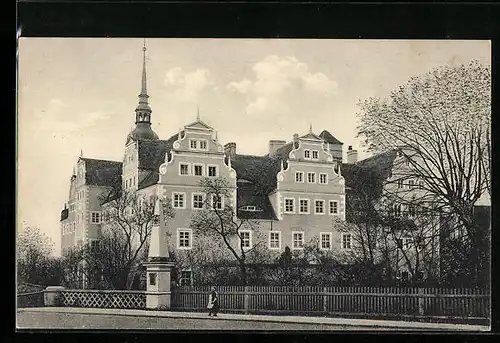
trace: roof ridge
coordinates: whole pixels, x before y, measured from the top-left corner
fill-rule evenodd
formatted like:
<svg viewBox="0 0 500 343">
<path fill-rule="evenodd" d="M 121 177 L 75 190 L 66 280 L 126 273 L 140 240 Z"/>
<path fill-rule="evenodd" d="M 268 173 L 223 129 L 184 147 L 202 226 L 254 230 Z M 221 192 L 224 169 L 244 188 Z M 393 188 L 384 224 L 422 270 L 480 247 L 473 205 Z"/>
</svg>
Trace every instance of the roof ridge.
<svg viewBox="0 0 500 343">
<path fill-rule="evenodd" d="M 112 160 L 99 159 L 84 157 L 80 157 L 80 159 L 87 161 L 96 161 L 109 162 L 121 164 L 124 162 Z"/>
</svg>

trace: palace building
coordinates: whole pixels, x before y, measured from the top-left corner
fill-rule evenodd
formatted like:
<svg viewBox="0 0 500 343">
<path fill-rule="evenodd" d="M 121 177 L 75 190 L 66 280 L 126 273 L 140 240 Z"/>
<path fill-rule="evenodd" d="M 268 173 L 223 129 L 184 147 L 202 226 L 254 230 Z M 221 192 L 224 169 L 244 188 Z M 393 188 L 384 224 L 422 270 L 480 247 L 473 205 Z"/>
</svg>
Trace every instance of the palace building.
<svg viewBox="0 0 500 343">
<path fill-rule="evenodd" d="M 300 249 L 313 238 L 317 239 L 320 248 L 324 250 L 350 249 L 351 237 L 335 230 L 332 223 L 334 218 L 345 219 L 346 191 L 345 180 L 342 174 L 342 143 L 326 130 L 318 134 L 314 133 L 312 127 L 304 135 L 292 134 L 290 141 L 270 140 L 268 154 L 261 156 L 238 154 L 236 142 L 224 144 L 218 141 L 217 132 L 200 118 L 199 111 L 195 120 L 165 140 L 159 138 L 151 126 L 152 111 L 148 100 L 145 55 L 145 46 L 141 87 L 138 105 L 135 110 L 135 128 L 126 136 L 123 161 L 110 161 L 93 159 L 80 156 L 71 176 L 69 198 L 61 213 L 62 254 L 72 247 L 81 246 L 98 239 L 103 225 L 103 196 L 113 184 L 120 184 L 123 190 L 137 192 L 146 199 L 156 196 L 170 198 L 176 215 L 169 222 L 172 243 L 176 249 L 191 249 L 193 242 L 193 233 L 189 223 L 193 213 L 202 209 L 205 196 L 198 185 L 202 177 L 223 177 L 229 181 L 232 196 L 227 199 L 220 199 L 220 206 L 230 205 L 236 209 L 238 218 L 258 221 L 260 232 L 267 236 L 267 249 L 282 251 L 287 245 L 291 249 Z M 243 234 L 246 246 L 251 247 L 253 243 L 252 230 Z M 356 151 L 349 147 L 348 163 L 356 163 Z"/>
</svg>

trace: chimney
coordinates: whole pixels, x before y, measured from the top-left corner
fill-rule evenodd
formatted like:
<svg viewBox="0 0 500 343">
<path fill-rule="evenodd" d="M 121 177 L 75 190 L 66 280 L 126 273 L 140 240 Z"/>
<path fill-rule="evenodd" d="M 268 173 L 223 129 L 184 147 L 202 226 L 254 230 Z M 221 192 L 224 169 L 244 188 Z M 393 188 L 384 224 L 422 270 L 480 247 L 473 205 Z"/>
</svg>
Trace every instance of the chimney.
<svg viewBox="0 0 500 343">
<path fill-rule="evenodd" d="M 234 159 L 236 155 L 236 143 L 234 142 L 230 142 L 224 145 L 224 151 L 227 155 L 231 157 L 231 159 Z"/>
<path fill-rule="evenodd" d="M 293 136 L 294 148 L 298 148 L 299 142 L 299 136 L 296 132 Z"/>
<path fill-rule="evenodd" d="M 353 150 L 352 146 L 350 145 L 348 146 L 347 157 L 347 164 L 353 164 L 357 163 L 358 154 L 357 150 Z"/>
<path fill-rule="evenodd" d="M 286 141 L 282 140 L 270 140 L 269 143 L 269 155 L 270 157 L 274 156 L 277 150 L 282 147 L 286 144 Z"/>
</svg>

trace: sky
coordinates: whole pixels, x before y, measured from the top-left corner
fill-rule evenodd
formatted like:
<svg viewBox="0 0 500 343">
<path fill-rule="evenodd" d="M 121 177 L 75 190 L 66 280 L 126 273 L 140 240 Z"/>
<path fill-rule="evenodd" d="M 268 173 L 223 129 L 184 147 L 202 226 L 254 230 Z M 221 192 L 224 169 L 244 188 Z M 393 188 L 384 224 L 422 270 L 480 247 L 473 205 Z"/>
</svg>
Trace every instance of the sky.
<svg viewBox="0 0 500 343">
<path fill-rule="evenodd" d="M 325 128 L 344 144 L 344 155 L 349 144 L 359 151 L 359 160 L 368 157 L 356 136 L 358 101 L 370 97 L 386 97 L 410 78 L 443 65 L 457 65 L 475 60 L 490 65 L 490 41 L 433 41 L 290 39 L 147 39 L 147 76 L 149 100 L 152 111 L 152 127 L 161 139 L 166 139 L 196 119 L 197 107 L 202 120 L 218 131 L 221 143 L 236 142 L 238 153 L 262 155 L 268 153 L 268 142 L 272 139 L 291 140 L 294 133 L 306 134 L 311 126 L 317 135 Z M 17 217 L 18 229 L 24 224 L 37 226 L 55 242 L 55 255 L 60 255 L 60 212 L 68 199 L 70 175 L 82 151 L 84 157 L 122 161 L 127 133 L 133 128 L 141 80 L 143 39 L 115 38 L 21 38 L 19 42 L 18 68 L 17 149 Z"/>
</svg>

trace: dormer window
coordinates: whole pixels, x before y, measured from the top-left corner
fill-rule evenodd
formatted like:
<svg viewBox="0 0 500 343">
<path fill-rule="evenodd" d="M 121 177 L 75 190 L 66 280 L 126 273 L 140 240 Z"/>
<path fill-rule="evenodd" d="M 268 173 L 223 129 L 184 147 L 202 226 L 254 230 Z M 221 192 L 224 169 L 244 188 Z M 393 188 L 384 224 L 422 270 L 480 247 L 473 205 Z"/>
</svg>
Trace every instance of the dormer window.
<svg viewBox="0 0 500 343">
<path fill-rule="evenodd" d="M 310 159 L 310 150 L 304 150 L 304 159 Z"/>
<path fill-rule="evenodd" d="M 313 159 L 317 160 L 318 158 L 318 152 L 319 151 L 316 150 L 312 151 L 312 159 Z"/>
<path fill-rule="evenodd" d="M 260 210 L 256 207 L 258 206 L 252 205 L 248 205 L 241 207 L 240 211 L 241 210 L 244 211 L 255 212 Z"/>
</svg>

